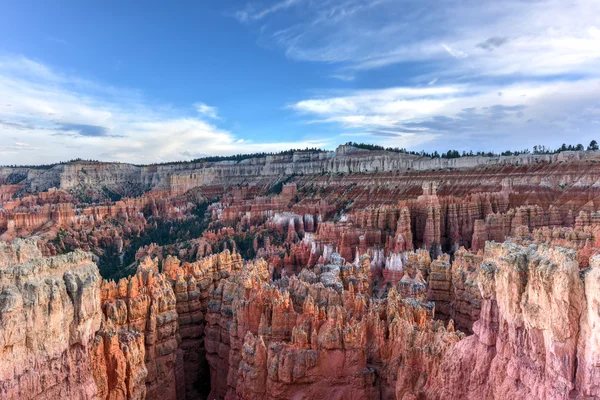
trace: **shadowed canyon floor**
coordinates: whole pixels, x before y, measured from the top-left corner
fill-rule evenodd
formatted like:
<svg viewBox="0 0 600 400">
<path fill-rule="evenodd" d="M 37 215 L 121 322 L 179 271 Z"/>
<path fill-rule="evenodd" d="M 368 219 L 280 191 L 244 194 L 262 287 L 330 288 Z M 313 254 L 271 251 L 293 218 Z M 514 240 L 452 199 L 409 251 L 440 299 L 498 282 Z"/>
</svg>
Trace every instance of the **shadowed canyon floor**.
<svg viewBox="0 0 600 400">
<path fill-rule="evenodd" d="M 231 162 L 145 166 L 78 162 L 45 169 L 1 168 L 0 179 L 0 398 L 13 399 L 316 399 L 600 399 L 600 155 L 595 152 L 566 152 L 553 155 L 433 160 L 342 146 L 335 153 L 317 152 Z"/>
</svg>

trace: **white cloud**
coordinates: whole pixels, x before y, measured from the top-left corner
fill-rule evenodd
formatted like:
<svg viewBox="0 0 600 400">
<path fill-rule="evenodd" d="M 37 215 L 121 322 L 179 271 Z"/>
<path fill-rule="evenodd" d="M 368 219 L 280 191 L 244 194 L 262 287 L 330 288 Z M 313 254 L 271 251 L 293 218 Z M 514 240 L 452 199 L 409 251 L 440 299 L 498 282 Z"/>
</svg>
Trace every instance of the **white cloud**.
<svg viewBox="0 0 600 400">
<path fill-rule="evenodd" d="M 206 116 L 213 119 L 219 119 L 219 118 L 216 107 L 205 105 L 207 104 L 200 102 L 198 102 L 193 105 L 195 106 L 198 113 Z"/>
<path fill-rule="evenodd" d="M 139 163 L 178 160 L 206 155 L 223 155 L 264 151 L 276 151 L 302 147 L 322 147 L 327 144 L 327 140 L 302 140 L 287 142 L 262 143 L 244 139 L 201 118 L 206 117 L 214 120 L 218 116 L 215 108 L 199 103 L 195 105 L 200 117 L 189 116 L 183 111 L 175 110 L 168 106 L 150 106 L 138 92 L 130 90 L 108 87 L 73 76 L 59 73 L 45 65 L 22 57 L 0 58 L 0 164 L 32 164 L 47 163 L 76 158 L 97 159 Z"/>
<path fill-rule="evenodd" d="M 355 80 L 355 76 L 351 74 L 332 74 L 331 77 L 339 80 L 348 82 L 353 81 Z"/>
<path fill-rule="evenodd" d="M 389 88 L 378 90 L 364 90 L 354 91 L 344 96 L 303 100 L 289 106 L 299 112 L 323 118 L 320 122 L 339 122 L 346 127 L 357 128 L 379 126 L 392 126 L 402 120 L 409 120 L 441 112 L 446 104 L 453 101 L 454 96 L 458 95 L 466 89 L 460 87 L 441 86 L 437 87 L 410 88 L 406 87 Z"/>
<path fill-rule="evenodd" d="M 279 46 L 289 59 L 322 63 L 333 78 L 362 76 L 359 82 L 381 83 L 383 78 L 371 79 L 381 68 L 396 64 L 406 64 L 407 68 L 385 71 L 386 76 L 395 70 L 405 86 L 367 90 L 356 90 L 334 95 L 327 89 L 309 98 L 300 99 L 290 106 L 310 124 L 328 124 L 353 137 L 364 137 L 386 143 L 399 137 L 416 145 L 426 144 L 440 148 L 454 146 L 463 141 L 464 147 L 521 147 L 523 142 L 537 141 L 550 145 L 558 141 L 584 141 L 596 134 L 593 129 L 597 106 L 600 102 L 600 21 L 600 0 L 372 0 L 323 0 L 302 2 L 293 8 L 281 9 L 277 17 L 266 15 L 261 23 L 260 41 Z"/>
<path fill-rule="evenodd" d="M 251 3 L 247 5 L 246 9 L 237 11 L 234 16 L 239 20 L 243 22 L 250 20 L 259 20 L 264 18 L 269 15 L 288 8 L 295 4 L 301 0 L 283 0 L 275 3 L 265 8 L 259 8 Z"/>
<path fill-rule="evenodd" d="M 336 75 L 347 75 L 349 70 L 367 70 L 393 64 L 411 62 L 433 62 L 448 75 L 474 74 L 481 75 L 497 75 L 514 74 L 538 76 L 552 74 L 598 71 L 600 56 L 600 23 L 597 17 L 600 13 L 600 2 L 596 0 L 508 0 L 499 2 L 494 0 L 383 0 L 375 1 L 353 0 L 300 1 L 296 7 L 278 7 L 283 3 L 275 3 L 272 7 L 285 14 L 285 18 L 267 13 L 261 16 L 268 24 L 261 23 L 261 40 L 272 42 L 283 48 L 287 56 L 296 60 L 337 63 L 340 69 Z"/>
<path fill-rule="evenodd" d="M 503 95 L 498 97 L 499 85 L 456 85 L 435 87 L 427 86 L 420 88 L 392 88 L 377 90 L 358 90 L 349 92 L 342 96 L 317 98 L 299 101 L 289 107 L 310 118 L 309 123 L 331 123 L 339 125 L 344 129 L 361 131 L 345 134 L 351 136 L 370 136 L 372 140 L 385 145 L 393 145 L 400 140 L 404 145 L 412 148 L 430 142 L 431 147 L 442 149 L 452 147 L 495 149 L 500 146 L 516 148 L 527 147 L 539 143 L 550 145 L 565 141 L 590 141 L 597 132 L 593 123 L 600 114 L 600 77 L 574 81 L 565 80 L 557 81 L 523 82 L 501 86 Z M 579 132 L 578 137 L 572 137 L 573 132 Z"/>
<path fill-rule="evenodd" d="M 468 57 L 468 54 L 460 50 L 451 47 L 445 44 L 441 44 L 445 51 L 449 53 L 452 57 L 459 59 Z"/>
</svg>

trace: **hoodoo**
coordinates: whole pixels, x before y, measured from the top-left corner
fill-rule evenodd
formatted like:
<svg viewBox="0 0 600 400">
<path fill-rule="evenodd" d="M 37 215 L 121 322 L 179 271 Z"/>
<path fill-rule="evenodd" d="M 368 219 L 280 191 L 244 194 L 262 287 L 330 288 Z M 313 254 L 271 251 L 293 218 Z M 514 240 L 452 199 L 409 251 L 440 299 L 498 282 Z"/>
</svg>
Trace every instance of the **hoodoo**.
<svg viewBox="0 0 600 400">
<path fill-rule="evenodd" d="M 0 397 L 8 399 L 50 399 L 67 396 L 79 399 L 433 399 L 588 399 L 600 397 L 597 324 L 600 277 L 600 219 L 595 199 L 600 194 L 596 152 L 575 153 L 558 158 L 524 156 L 470 160 L 468 164 L 427 170 L 428 161 L 382 151 L 352 151 L 347 145 L 334 153 L 315 153 L 279 160 L 276 169 L 269 158 L 258 158 L 251 164 L 194 163 L 150 169 L 122 164 L 63 164 L 40 173 L 26 173 L 16 184 L 13 168 L 2 169 L 0 242 Z M 122 195 L 118 200 L 107 198 L 102 181 L 111 182 L 110 191 Z M 153 182 L 142 194 L 131 190 L 144 182 Z"/>
</svg>

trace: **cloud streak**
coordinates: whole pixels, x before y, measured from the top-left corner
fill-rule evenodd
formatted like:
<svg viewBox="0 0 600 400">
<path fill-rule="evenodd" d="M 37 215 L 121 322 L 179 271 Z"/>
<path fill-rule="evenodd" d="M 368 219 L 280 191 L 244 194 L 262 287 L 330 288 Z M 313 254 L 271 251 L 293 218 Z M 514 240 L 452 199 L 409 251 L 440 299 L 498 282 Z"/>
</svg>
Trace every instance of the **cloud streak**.
<svg viewBox="0 0 600 400">
<path fill-rule="evenodd" d="M 239 21 L 244 22 L 251 20 L 261 20 L 269 15 L 288 8 L 300 2 L 302 0 L 283 0 L 275 3 L 267 7 L 261 8 L 251 3 L 247 5 L 246 9 L 237 11 L 235 14 L 235 16 Z"/>
<path fill-rule="evenodd" d="M 200 102 L 194 104 L 198 113 L 212 119 L 219 119 L 217 107 L 209 106 L 204 103 Z"/>
<path fill-rule="evenodd" d="M 577 131 L 577 140 L 584 142 L 593 139 L 597 133 L 597 128 L 594 124 L 600 114 L 600 78 L 570 81 L 566 80 L 529 83 L 517 83 L 501 86 L 503 95 L 499 98 L 500 87 L 495 85 L 468 85 L 426 86 L 418 88 L 399 87 L 376 90 L 355 90 L 339 96 L 314 98 L 300 101 L 289 106 L 306 118 L 309 124 L 335 124 L 348 131 L 355 131 L 349 136 L 371 137 L 371 141 L 390 146 L 397 144 L 400 137 L 403 144 L 412 148 L 423 145 L 436 149 L 459 147 L 464 150 L 477 149 L 495 149 L 508 147 L 521 148 L 540 143 L 551 144 L 561 143 Z"/>
<path fill-rule="evenodd" d="M 323 0 L 315 1 L 292 2 L 296 7 L 289 7 L 289 1 L 271 3 L 261 12 L 253 14 L 259 16 L 261 41 L 279 46 L 290 59 L 336 64 L 340 71 L 332 76 L 347 75 L 349 70 L 362 71 L 411 62 L 435 63 L 449 75 L 459 76 L 464 74 L 493 75 L 515 74 L 537 76 L 566 73 L 575 71 L 587 72 L 597 69 L 600 56 L 600 25 L 596 17 L 600 14 L 600 2 L 593 0 L 509 0 L 501 2 L 486 0 L 370 0 Z"/>
</svg>

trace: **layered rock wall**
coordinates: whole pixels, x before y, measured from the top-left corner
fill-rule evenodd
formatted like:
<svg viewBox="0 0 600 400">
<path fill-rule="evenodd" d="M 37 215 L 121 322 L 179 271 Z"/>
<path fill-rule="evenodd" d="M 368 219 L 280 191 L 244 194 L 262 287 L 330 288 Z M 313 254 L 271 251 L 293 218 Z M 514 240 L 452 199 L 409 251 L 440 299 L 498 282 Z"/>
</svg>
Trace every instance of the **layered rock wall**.
<svg viewBox="0 0 600 400">
<path fill-rule="evenodd" d="M 58 165 L 48 170 L 41 170 L 3 167 L 0 171 L 0 180 L 6 180 L 21 170 L 21 175 L 27 174 L 26 182 L 31 191 L 43 191 L 53 187 L 70 190 L 83 187 L 99 187 L 118 188 L 119 192 L 140 193 L 150 188 L 169 191 L 174 194 L 183 193 L 197 186 L 224 185 L 241 182 L 248 177 L 272 179 L 274 177 L 286 175 L 302 175 L 369 173 L 437 170 L 442 169 L 462 169 L 489 166 L 513 166 L 586 160 L 593 160 L 599 157 L 598 152 L 564 152 L 556 154 L 485 157 L 479 156 L 450 159 L 444 158 L 430 158 L 384 151 L 367 151 L 346 146 L 341 146 L 334 152 L 295 153 L 291 155 L 268 156 L 264 158 L 247 159 L 239 162 L 229 161 L 215 162 L 183 163 L 149 166 L 138 166 L 116 163 L 92 163 L 80 162 Z"/>
<path fill-rule="evenodd" d="M 586 275 L 584 286 L 574 251 L 540 246 L 522 247 L 510 243 L 502 244 L 487 243 L 478 282 L 482 298 L 480 319 L 473 325 L 473 335 L 446 349 L 437 368 L 417 367 L 418 374 L 428 377 L 424 384 L 415 386 L 415 382 L 405 379 L 399 381 L 395 391 L 398 399 L 409 395 L 435 399 L 455 398 L 476 399 L 549 399 L 594 398 L 598 395 L 597 386 L 592 383 L 597 368 L 589 355 L 595 351 L 595 335 L 587 328 L 597 312 L 589 313 L 589 303 L 595 301 L 596 293 L 587 289 L 595 286 L 597 261 Z"/>
<path fill-rule="evenodd" d="M 66 255 L 49 258 L 40 258 L 35 243 L 18 242 L 2 249 L 0 267 L 0 397 L 4 399 L 46 399 L 67 398 L 92 399 L 97 397 L 97 389 L 94 379 L 94 365 L 91 355 L 96 332 L 100 327 L 102 313 L 100 307 L 100 278 L 97 268 L 88 254 L 79 251 Z"/>
</svg>

